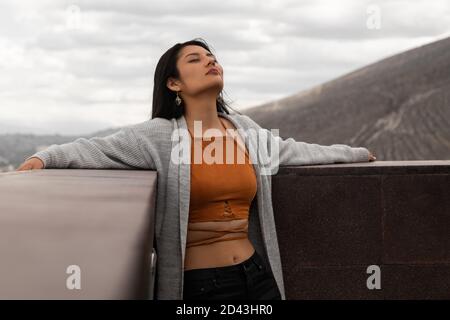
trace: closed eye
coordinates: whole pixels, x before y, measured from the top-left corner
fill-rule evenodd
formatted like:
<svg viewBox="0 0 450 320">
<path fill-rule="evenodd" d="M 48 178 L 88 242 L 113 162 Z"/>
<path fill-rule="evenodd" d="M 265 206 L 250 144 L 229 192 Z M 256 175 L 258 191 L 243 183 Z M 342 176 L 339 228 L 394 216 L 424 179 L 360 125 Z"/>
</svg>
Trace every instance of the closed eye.
<svg viewBox="0 0 450 320">
<path fill-rule="evenodd" d="M 188 62 L 190 63 L 195 61 L 199 61 L 199 59 L 194 59 L 190 61 Z M 215 58 L 214 61 L 215 62 L 217 63 L 218 62 Z"/>
</svg>

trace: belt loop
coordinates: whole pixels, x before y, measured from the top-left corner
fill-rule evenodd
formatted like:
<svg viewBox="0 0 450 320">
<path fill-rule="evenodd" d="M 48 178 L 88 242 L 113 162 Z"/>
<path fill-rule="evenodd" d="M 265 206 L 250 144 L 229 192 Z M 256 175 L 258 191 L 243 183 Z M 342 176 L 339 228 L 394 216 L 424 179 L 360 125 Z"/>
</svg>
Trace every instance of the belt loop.
<svg viewBox="0 0 450 320">
<path fill-rule="evenodd" d="M 213 274 L 214 279 L 217 279 L 218 278 L 219 270 L 218 268 L 214 268 L 214 276 Z"/>
<path fill-rule="evenodd" d="M 255 249 L 255 253 L 253 258 L 252 259 L 252 260 L 255 264 L 261 271 L 262 267 L 262 262 L 257 253 Z"/>
<path fill-rule="evenodd" d="M 247 268 L 248 270 L 251 264 L 251 261 L 244 261 L 242 264 L 243 267 L 246 272 Z"/>
<path fill-rule="evenodd" d="M 218 284 L 217 284 L 219 277 L 219 270 L 218 268 L 214 268 L 214 273 L 213 278 L 212 280 L 215 287 L 218 287 Z"/>
</svg>

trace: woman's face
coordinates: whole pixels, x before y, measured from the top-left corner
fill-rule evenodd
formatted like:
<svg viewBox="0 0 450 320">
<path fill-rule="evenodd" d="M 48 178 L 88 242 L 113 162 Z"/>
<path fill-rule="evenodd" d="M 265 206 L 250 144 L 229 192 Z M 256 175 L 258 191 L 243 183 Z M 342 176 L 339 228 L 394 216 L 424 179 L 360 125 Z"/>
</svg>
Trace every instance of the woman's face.
<svg viewBox="0 0 450 320">
<path fill-rule="evenodd" d="M 214 91 L 217 95 L 223 90 L 223 68 L 217 61 L 215 56 L 201 46 L 189 45 L 184 47 L 180 50 L 177 63 L 177 67 L 180 75 L 180 80 L 175 82 L 178 84 L 181 95 L 185 95 L 194 96 L 202 93 L 206 91 Z M 213 73 L 207 74 L 207 72 L 213 67 L 218 70 L 218 74 Z"/>
</svg>

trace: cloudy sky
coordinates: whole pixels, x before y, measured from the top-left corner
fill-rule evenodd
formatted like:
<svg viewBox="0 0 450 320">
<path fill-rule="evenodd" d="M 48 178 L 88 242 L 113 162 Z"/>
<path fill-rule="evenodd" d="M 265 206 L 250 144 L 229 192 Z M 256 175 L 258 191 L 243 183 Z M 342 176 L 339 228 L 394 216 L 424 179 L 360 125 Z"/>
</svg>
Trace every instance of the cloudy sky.
<svg viewBox="0 0 450 320">
<path fill-rule="evenodd" d="M 230 0 L 224 1 L 202 0 L 181 1 L 95 0 L 75 1 L 53 0 L 1 0 L 0 5 L 0 133 L 71 134 L 84 134 L 108 128 L 141 122 L 150 118 L 154 70 L 161 55 L 174 44 L 200 37 L 208 42 L 224 69 L 225 97 L 235 109 L 239 110 L 294 94 L 396 53 L 441 39 L 450 35 L 450 2 L 446 0 L 421 1 L 391 0 L 370 1 L 360 0 Z"/>
</svg>

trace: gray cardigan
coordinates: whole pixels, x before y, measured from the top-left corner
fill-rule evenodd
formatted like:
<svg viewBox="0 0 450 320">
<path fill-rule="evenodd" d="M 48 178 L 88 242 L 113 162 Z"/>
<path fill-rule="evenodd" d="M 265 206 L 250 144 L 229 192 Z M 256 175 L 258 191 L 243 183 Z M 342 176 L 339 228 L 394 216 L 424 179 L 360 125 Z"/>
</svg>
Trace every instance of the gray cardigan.
<svg viewBox="0 0 450 320">
<path fill-rule="evenodd" d="M 155 226 L 155 240 L 157 255 L 155 290 L 154 299 L 183 299 L 184 264 L 190 193 L 190 166 L 188 162 L 173 161 L 172 151 L 176 150 L 183 159 L 190 159 L 190 140 L 185 117 L 175 119 L 156 118 L 122 128 L 120 131 L 106 137 L 79 138 L 72 142 L 59 145 L 53 145 L 29 157 L 39 157 L 47 168 L 138 169 L 156 170 L 158 174 Z M 275 174 L 277 169 L 267 169 L 265 157 L 273 146 L 277 146 L 278 166 L 291 165 L 326 164 L 338 162 L 369 162 L 369 151 L 365 148 L 355 148 L 340 144 L 325 146 L 296 141 L 292 138 L 284 139 L 261 127 L 247 116 L 238 114 L 227 114 L 221 112 L 217 114 L 233 122 L 247 148 L 257 176 L 257 194 L 251 203 L 249 221 L 249 238 L 256 250 L 263 258 L 265 264 L 272 270 L 283 299 L 286 300 L 284 287 L 282 269 L 272 206 L 271 191 L 271 174 Z M 240 130 L 263 132 L 269 137 L 269 141 L 261 146 L 258 135 L 250 134 L 246 137 L 242 135 Z M 187 143 L 186 152 L 179 152 L 182 143 Z"/>
</svg>

